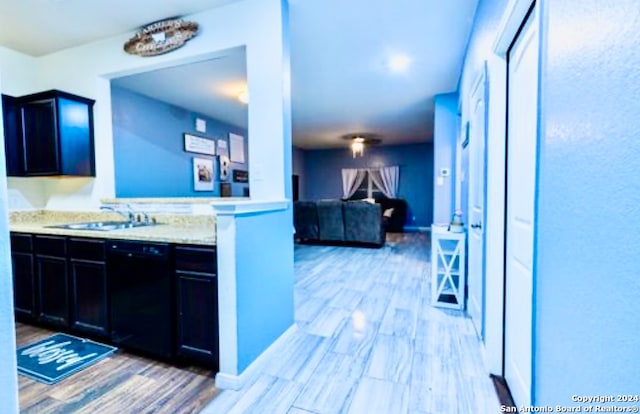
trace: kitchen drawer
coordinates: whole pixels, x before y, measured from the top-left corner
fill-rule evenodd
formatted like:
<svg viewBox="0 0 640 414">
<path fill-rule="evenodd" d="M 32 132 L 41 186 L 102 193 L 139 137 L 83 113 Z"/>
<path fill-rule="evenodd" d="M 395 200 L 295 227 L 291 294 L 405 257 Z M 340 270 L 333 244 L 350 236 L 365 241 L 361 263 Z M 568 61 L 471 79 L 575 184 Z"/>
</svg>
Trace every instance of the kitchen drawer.
<svg viewBox="0 0 640 414">
<path fill-rule="evenodd" d="M 11 233 L 10 237 L 11 243 L 11 248 L 13 252 L 32 252 L 33 248 L 32 236 L 30 234 L 16 233 Z"/>
<path fill-rule="evenodd" d="M 209 273 L 217 274 L 217 265 L 216 250 L 215 248 L 211 248 L 188 246 L 175 246 L 175 271 L 183 271 Z"/>
<path fill-rule="evenodd" d="M 35 235 L 34 238 L 34 250 L 37 255 L 44 255 L 60 257 L 66 257 L 66 238 L 58 236 L 51 236 Z"/>
<path fill-rule="evenodd" d="M 103 262 L 105 259 L 105 244 L 104 240 L 97 239 L 75 238 L 70 238 L 68 242 L 69 258 L 76 259 L 95 261 Z"/>
</svg>

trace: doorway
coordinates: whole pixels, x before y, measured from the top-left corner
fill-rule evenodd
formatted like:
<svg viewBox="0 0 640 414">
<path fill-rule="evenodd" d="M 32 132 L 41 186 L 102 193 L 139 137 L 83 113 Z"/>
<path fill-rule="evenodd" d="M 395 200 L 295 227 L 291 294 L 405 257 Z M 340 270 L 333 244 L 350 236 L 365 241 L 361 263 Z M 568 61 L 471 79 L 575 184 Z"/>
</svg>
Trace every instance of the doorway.
<svg viewBox="0 0 640 414">
<path fill-rule="evenodd" d="M 472 89 L 470 106 L 471 110 L 468 130 L 470 150 L 469 157 L 469 209 L 468 214 L 470 226 L 468 246 L 469 250 L 468 267 L 468 311 L 479 338 L 484 342 L 485 289 L 484 254 L 485 192 L 485 155 L 486 127 L 486 77 L 484 69 Z"/>
<path fill-rule="evenodd" d="M 507 53 L 507 138 L 505 242 L 504 357 L 504 375 L 516 405 L 527 405 L 532 403 L 532 374 L 533 358 L 532 351 L 533 329 L 533 281 L 535 276 L 534 259 L 535 219 L 537 153 L 539 25 L 538 7 L 533 5 Z"/>
</svg>

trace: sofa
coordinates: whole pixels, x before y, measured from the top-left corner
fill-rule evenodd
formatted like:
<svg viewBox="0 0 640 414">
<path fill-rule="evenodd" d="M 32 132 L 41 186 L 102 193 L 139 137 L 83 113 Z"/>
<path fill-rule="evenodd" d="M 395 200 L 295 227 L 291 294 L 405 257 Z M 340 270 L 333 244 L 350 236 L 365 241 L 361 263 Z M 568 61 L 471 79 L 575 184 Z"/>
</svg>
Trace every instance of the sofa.
<svg viewBox="0 0 640 414">
<path fill-rule="evenodd" d="M 403 232 L 407 213 L 407 203 L 404 199 L 384 198 L 375 198 L 374 200 L 376 204 L 380 204 L 384 219 L 385 230 L 388 232 Z"/>
<path fill-rule="evenodd" d="M 338 244 L 353 245 L 367 245 L 381 247 L 385 241 L 385 232 L 381 206 L 363 201 L 322 200 L 318 201 L 299 201 L 294 203 L 294 224 L 297 240 L 304 243 Z"/>
<path fill-rule="evenodd" d="M 400 199 L 383 197 L 375 197 L 377 198 L 359 199 L 342 199 L 346 201 L 365 200 L 371 203 L 380 204 L 383 217 L 383 222 L 386 232 L 403 232 L 407 214 L 408 207 L 407 203 L 404 199 Z"/>
</svg>

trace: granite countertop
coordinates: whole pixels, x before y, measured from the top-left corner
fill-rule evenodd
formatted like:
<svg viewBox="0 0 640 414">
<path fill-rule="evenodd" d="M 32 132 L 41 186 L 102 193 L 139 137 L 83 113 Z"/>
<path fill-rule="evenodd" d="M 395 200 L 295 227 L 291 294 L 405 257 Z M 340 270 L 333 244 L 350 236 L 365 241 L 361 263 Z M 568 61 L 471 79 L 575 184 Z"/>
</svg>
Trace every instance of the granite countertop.
<svg viewBox="0 0 640 414">
<path fill-rule="evenodd" d="M 214 202 L 218 203 L 223 202 L 233 202 L 250 200 L 250 197 L 165 197 L 163 198 L 104 198 L 99 201 L 104 204 L 208 204 Z"/>
<path fill-rule="evenodd" d="M 215 217 L 211 215 L 174 215 L 164 214 L 153 215 L 159 224 L 151 226 L 106 231 L 94 230 L 77 230 L 47 227 L 54 225 L 99 221 L 125 221 L 119 214 L 110 212 L 77 212 L 41 210 L 31 211 L 10 212 L 10 231 L 15 232 L 73 236 L 93 238 L 132 240 L 165 242 L 185 244 L 216 245 L 215 222 Z"/>
</svg>

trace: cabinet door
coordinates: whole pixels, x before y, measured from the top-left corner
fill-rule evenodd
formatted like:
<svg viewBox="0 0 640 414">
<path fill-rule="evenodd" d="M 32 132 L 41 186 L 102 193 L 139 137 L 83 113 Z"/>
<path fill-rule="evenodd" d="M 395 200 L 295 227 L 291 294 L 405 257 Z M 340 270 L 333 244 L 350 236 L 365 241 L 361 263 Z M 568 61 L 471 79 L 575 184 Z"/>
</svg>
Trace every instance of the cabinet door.
<svg viewBox="0 0 640 414">
<path fill-rule="evenodd" d="M 40 321 L 62 326 L 68 326 L 69 316 L 69 308 L 67 274 L 67 262 L 66 258 L 36 255 L 36 264 L 37 282 L 39 286 L 38 304 L 39 306 L 39 319 Z"/>
<path fill-rule="evenodd" d="M 12 252 L 13 277 L 14 291 L 14 309 L 16 317 L 21 320 L 31 321 L 36 319 L 37 315 L 35 281 L 33 257 L 32 253 Z"/>
<path fill-rule="evenodd" d="M 75 329 L 102 336 L 106 336 L 108 332 L 107 319 L 108 321 L 107 304 L 107 290 L 106 267 L 104 262 L 99 262 L 71 259 L 70 263 L 71 303 L 71 326 Z"/>
<path fill-rule="evenodd" d="M 22 141 L 19 132 L 19 114 L 18 105 L 15 98 L 7 95 L 2 95 L 3 125 L 4 123 L 5 143 L 6 165 L 8 176 L 19 176 L 23 175 L 22 166 Z"/>
<path fill-rule="evenodd" d="M 201 274 L 193 272 L 187 272 L 177 271 L 178 321 L 177 355 L 186 359 L 201 363 L 213 368 L 218 369 L 218 333 L 217 278 L 212 274 Z"/>
<path fill-rule="evenodd" d="M 59 172 L 59 164 L 58 137 L 56 117 L 56 108 L 55 99 L 40 100 L 42 101 L 26 102 L 21 104 L 22 126 L 22 138 L 24 171 L 26 175 L 36 175 L 55 174 Z"/>
</svg>

